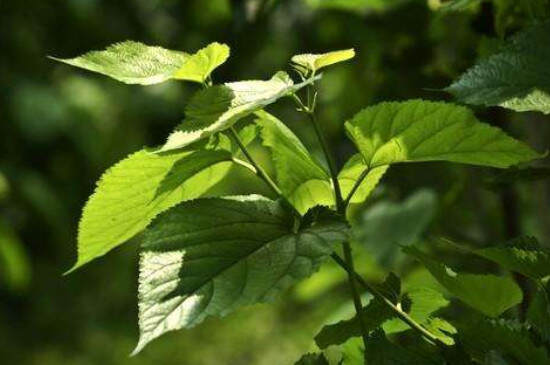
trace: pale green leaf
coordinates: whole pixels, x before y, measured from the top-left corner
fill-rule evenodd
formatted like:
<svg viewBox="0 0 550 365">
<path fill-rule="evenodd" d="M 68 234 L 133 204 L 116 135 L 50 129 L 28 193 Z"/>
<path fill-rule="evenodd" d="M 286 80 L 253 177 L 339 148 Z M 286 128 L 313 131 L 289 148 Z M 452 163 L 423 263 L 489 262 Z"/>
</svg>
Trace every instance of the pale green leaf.
<svg viewBox="0 0 550 365">
<path fill-rule="evenodd" d="M 320 54 L 302 54 L 293 56 L 291 60 L 292 62 L 301 69 L 304 69 L 309 71 L 316 72 L 321 69 L 327 66 L 338 63 L 346 61 L 355 57 L 355 49 L 348 49 L 346 50 L 334 51 L 326 53 Z"/>
<path fill-rule="evenodd" d="M 497 351 L 503 354 L 511 356 L 518 364 L 525 365 L 545 365 L 550 363 L 550 359 L 545 349 L 537 346 L 531 341 L 527 328 L 516 322 L 503 319 L 497 320 L 489 320 L 481 318 L 475 318 L 468 321 L 454 323 L 458 330 L 459 341 L 472 356 L 481 361 L 490 351 Z"/>
<path fill-rule="evenodd" d="M 423 253 L 413 246 L 409 246 L 402 250 L 418 259 L 430 272 L 438 282 L 452 294 L 468 305 L 477 310 L 490 317 L 496 317 L 505 311 L 522 302 L 523 297 L 521 289 L 518 286 L 511 278 L 492 275 L 486 275 L 463 273 L 457 273 L 443 263 L 435 260 Z"/>
<path fill-rule="evenodd" d="M 532 160 L 541 156 L 523 143 L 508 136 L 499 129 L 480 122 L 469 109 L 447 103 L 412 100 L 404 102 L 385 102 L 367 108 L 356 114 L 352 120 L 346 123 L 347 132 L 358 148 L 364 159 L 364 163 L 371 169 L 377 167 L 400 162 L 445 161 L 502 168 Z"/>
<path fill-rule="evenodd" d="M 278 185 L 291 204 L 302 214 L 317 205 L 330 206 L 334 204 L 334 195 L 328 172 L 317 162 L 312 158 L 310 153 L 288 127 L 272 115 L 264 111 L 255 113 L 258 118 L 254 121 L 261 127 L 262 144 L 270 149 L 272 156 Z"/>
<path fill-rule="evenodd" d="M 539 111 L 546 114 L 550 114 L 550 71 L 548 67 L 548 61 L 550 57 L 550 22 L 545 22 L 524 31 L 513 37 L 501 51 L 475 65 L 450 86 L 445 89 L 461 101 L 468 104 L 492 106 L 500 106 L 517 111 Z"/>
<path fill-rule="evenodd" d="M 160 151 L 167 151 L 182 148 L 198 140 L 209 136 L 215 133 L 229 128 L 239 120 L 288 95 L 298 90 L 313 80 L 309 80 L 295 85 L 286 72 L 279 72 L 267 81 L 244 81 L 228 83 L 207 88 L 196 93 L 191 99 L 186 108 L 186 118 L 169 137 L 167 141 Z"/>
<path fill-rule="evenodd" d="M 413 0 L 304 0 L 309 6 L 315 9 L 332 9 L 343 10 L 363 14 L 373 12 L 382 12 L 390 10 L 398 6 Z"/>
<path fill-rule="evenodd" d="M 550 275 L 550 251 L 541 247 L 537 240 L 533 237 L 520 237 L 499 246 L 495 246 L 474 250 L 473 252 L 478 255 L 493 261 L 497 263 L 508 270 L 520 273 L 533 279 L 541 279 Z"/>
<path fill-rule="evenodd" d="M 139 294 L 139 308 L 140 340 L 134 353 L 138 352 L 150 341 L 169 331 L 192 327 L 210 315 L 223 316 L 242 306 L 273 300 L 283 290 L 296 281 L 310 275 L 317 270 L 321 262 L 332 252 L 334 244 L 347 238 L 347 225 L 341 221 L 321 215 L 313 225 L 302 226 L 294 232 L 294 216 L 278 203 L 258 196 L 200 199 L 182 203 L 160 216 L 145 233 L 140 265 Z"/>
<path fill-rule="evenodd" d="M 145 228 L 157 214 L 184 200 L 197 198 L 222 179 L 229 169 L 232 156 L 229 151 L 200 149 L 201 150 L 187 150 L 171 154 L 156 154 L 146 150 L 138 151 L 115 165 L 105 172 L 97 184 L 95 192 L 86 203 L 79 226 L 78 243 L 78 259 L 71 271 L 104 254 L 131 238 Z"/>
<path fill-rule="evenodd" d="M 217 66 L 221 65 L 229 57 L 229 46 L 217 43 L 213 43 L 192 55 L 178 51 L 170 50 L 155 46 L 150 46 L 134 41 L 127 41 L 114 44 L 101 51 L 92 51 L 76 58 L 68 59 L 51 58 L 53 59 L 74 66 L 106 75 L 124 83 L 148 85 L 159 83 L 172 79 L 180 79 L 199 82 L 203 82 Z"/>
<path fill-rule="evenodd" d="M 173 75 L 173 79 L 178 79 L 198 82 L 202 83 L 209 78 L 210 75 L 213 71 L 227 60 L 230 54 L 230 49 L 227 45 L 218 43 L 212 43 L 194 54 L 187 57 L 181 66 Z"/>
<path fill-rule="evenodd" d="M 439 3 L 438 5 L 438 9 L 445 12 L 460 11 L 468 10 L 480 4 L 482 0 L 452 0 L 443 2 L 443 4 L 441 0 L 435 0 Z"/>
</svg>

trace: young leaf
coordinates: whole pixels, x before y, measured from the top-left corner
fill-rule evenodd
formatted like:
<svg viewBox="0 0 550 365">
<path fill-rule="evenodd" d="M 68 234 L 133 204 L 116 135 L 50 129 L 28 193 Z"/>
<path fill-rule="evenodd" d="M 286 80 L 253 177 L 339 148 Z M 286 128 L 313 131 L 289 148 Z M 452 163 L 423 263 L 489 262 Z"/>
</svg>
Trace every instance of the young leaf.
<svg viewBox="0 0 550 365">
<path fill-rule="evenodd" d="M 78 243 L 78 259 L 71 271 L 108 252 L 144 229 L 156 215 L 184 200 L 197 198 L 222 179 L 230 167 L 231 153 L 223 150 L 187 150 L 176 153 L 159 155 L 146 150 L 137 151 L 105 172 L 97 184 L 95 192 L 86 203 L 79 226 Z"/>
<path fill-rule="evenodd" d="M 215 68 L 225 62 L 229 55 L 229 47 L 223 44 L 213 43 L 191 55 L 178 51 L 168 50 L 160 47 L 150 46 L 135 41 L 127 41 L 114 44 L 101 51 L 92 51 L 75 58 L 69 59 L 51 58 L 70 65 L 109 76 L 119 81 L 129 84 L 135 84 L 148 85 L 160 83 L 172 79 L 176 79 L 203 82 Z"/>
<path fill-rule="evenodd" d="M 458 337 L 460 342 L 473 357 L 477 359 L 483 359 L 488 352 L 493 351 L 497 351 L 503 354 L 511 356 L 518 364 L 527 365 L 542 365 L 550 363 L 550 359 L 545 349 L 534 345 L 526 328 L 520 324 L 516 322 L 503 319 L 497 320 L 490 320 L 479 318 L 455 323 L 458 330 Z"/>
<path fill-rule="evenodd" d="M 315 342 L 319 348 L 324 349 L 332 345 L 342 344 L 352 337 L 362 336 L 361 328 L 358 316 L 357 315 L 348 320 L 344 320 L 334 324 L 324 326 L 321 330 L 315 337 Z M 364 307 L 361 313 L 366 330 L 370 332 L 374 330 L 387 320 L 393 317 L 394 313 L 389 309 L 387 305 L 377 298 L 373 298 L 368 305 Z M 385 293 L 389 294 L 388 296 L 394 304 L 398 303 L 400 296 L 401 284 L 398 278 L 394 274 L 390 274 L 386 279 L 379 289 Z"/>
<path fill-rule="evenodd" d="M 311 208 L 317 205 L 332 206 L 335 200 L 328 172 L 312 158 L 310 153 L 288 127 L 272 115 L 264 111 L 260 111 L 255 113 L 258 118 L 254 121 L 261 127 L 261 136 L 264 146 L 268 147 L 271 151 L 278 184 L 283 193 L 298 211 L 303 214 Z"/>
<path fill-rule="evenodd" d="M 546 249 L 542 248 L 538 242 L 534 237 L 520 237 L 500 246 L 489 247 L 475 250 L 474 253 L 497 263 L 508 270 L 520 273 L 533 279 L 541 279 L 550 275 L 550 252 Z"/>
<path fill-rule="evenodd" d="M 546 114 L 550 113 L 550 72 L 547 65 L 550 58 L 550 50 L 548 46 L 550 42 L 550 22 L 545 22 L 530 28 L 513 37 L 500 52 L 477 64 L 446 89 L 461 101 L 470 104 L 492 106 L 499 106 L 517 111 L 539 111 Z"/>
<path fill-rule="evenodd" d="M 230 54 L 230 49 L 227 45 L 218 43 L 211 43 L 211 44 L 186 58 L 185 62 L 181 66 L 173 75 L 174 79 L 193 81 L 201 83 L 208 79 L 213 71 L 227 60 Z"/>
<path fill-rule="evenodd" d="M 201 199 L 182 203 L 160 216 L 146 232 L 144 239 L 140 265 L 139 294 L 139 307 L 140 339 L 134 353 L 138 352 L 149 342 L 166 332 L 194 326 L 208 316 L 223 316 L 242 306 L 273 300 L 279 292 L 298 280 L 308 276 L 317 270 L 320 264 L 333 250 L 333 244 L 347 238 L 347 225 L 341 221 L 321 214 L 315 224 L 301 227 L 295 232 L 293 215 L 283 209 L 279 203 L 257 196 Z"/>
<path fill-rule="evenodd" d="M 291 62 L 295 64 L 299 69 L 304 70 L 315 72 L 327 66 L 338 63 L 346 61 L 355 57 L 355 49 L 349 49 L 343 50 L 330 52 L 322 54 L 306 54 L 296 55 L 292 57 Z"/>
<path fill-rule="evenodd" d="M 278 72 L 269 81 L 246 81 L 227 83 L 207 88 L 199 91 L 192 97 L 186 108 L 186 118 L 169 137 L 167 141 L 160 151 L 167 151 L 182 148 L 198 140 L 231 127 L 235 122 L 272 103 L 298 90 L 313 80 L 309 80 L 295 85 L 290 77 L 284 72 Z"/>
<path fill-rule="evenodd" d="M 478 310 L 489 317 L 496 317 L 505 311 L 521 302 L 523 298 L 521 290 L 518 286 L 511 278 L 492 275 L 481 275 L 455 272 L 444 264 L 429 257 L 413 246 L 403 248 L 403 251 L 415 257 L 424 265 L 443 287 L 445 287 L 452 294 L 470 306 Z"/>
</svg>

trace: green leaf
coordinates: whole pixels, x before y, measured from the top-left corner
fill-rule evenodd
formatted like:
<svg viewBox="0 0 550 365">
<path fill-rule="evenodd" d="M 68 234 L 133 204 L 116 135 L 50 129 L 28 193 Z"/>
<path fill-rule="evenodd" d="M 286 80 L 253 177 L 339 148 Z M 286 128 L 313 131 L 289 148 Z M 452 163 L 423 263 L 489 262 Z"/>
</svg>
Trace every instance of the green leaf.
<svg viewBox="0 0 550 365">
<path fill-rule="evenodd" d="M 30 261 L 24 246 L 13 230 L 4 221 L 0 220 L 0 284 L 4 284 L 9 290 L 16 292 L 27 289 L 31 279 L 31 275 L 32 270 Z"/>
<path fill-rule="evenodd" d="M 535 294 L 528 307 L 526 322 L 530 324 L 538 335 L 546 342 L 550 342 L 550 304 L 549 287 L 548 282 L 537 282 L 537 286 Z"/>
<path fill-rule="evenodd" d="M 169 331 L 192 327 L 208 316 L 223 316 L 242 306 L 269 301 L 294 282 L 310 275 L 317 270 L 320 264 L 333 251 L 333 244 L 347 238 L 347 225 L 341 221 L 323 214 L 319 215 L 316 222 L 294 231 L 294 215 L 283 209 L 279 203 L 257 196 L 201 199 L 182 203 L 158 217 L 145 234 L 140 264 L 139 303 L 140 340 L 134 352 L 138 352 L 150 341 Z M 310 218 L 306 215 L 305 221 L 310 222 Z"/>
<path fill-rule="evenodd" d="M 377 330 L 370 335 L 366 346 L 365 353 L 367 364 L 380 365 L 399 365 L 422 364 L 442 364 L 442 362 L 436 359 L 427 357 L 403 347 L 395 344 L 389 341 L 382 330 Z"/>
<path fill-rule="evenodd" d="M 410 309 L 406 311 L 412 319 L 426 327 L 430 326 L 436 329 L 435 325 L 440 324 L 444 326 L 441 319 L 433 318 L 432 315 L 437 311 L 447 306 L 449 302 L 441 293 L 433 289 L 425 287 L 417 287 L 409 290 L 405 295 L 406 301 L 410 301 Z M 388 334 L 398 333 L 410 329 L 410 327 L 404 322 L 397 318 L 393 318 L 383 323 L 382 327 L 387 335 Z M 439 337 L 443 340 L 449 340 L 449 338 L 439 332 Z M 437 331 L 433 331 L 434 335 Z"/>
<path fill-rule="evenodd" d="M 387 266 L 391 266 L 400 254 L 398 245 L 410 245 L 416 243 L 425 231 L 435 215 L 437 207 L 437 196 L 433 191 L 424 189 L 414 193 L 402 202 L 398 203 L 386 200 L 376 202 L 365 211 L 354 230 L 358 242 L 365 246 L 369 252 L 376 257 L 377 261 Z"/>
<path fill-rule="evenodd" d="M 222 179 L 228 171 L 232 157 L 230 152 L 223 150 L 188 150 L 170 154 L 156 154 L 146 150 L 138 151 L 115 165 L 105 172 L 97 184 L 95 192 L 86 203 L 79 226 L 78 243 L 78 259 L 72 271 L 118 246 L 144 229 L 156 215 L 184 200 L 197 198 Z"/>
<path fill-rule="evenodd" d="M 480 318 L 476 318 L 465 322 L 454 323 L 458 329 L 458 337 L 460 342 L 473 357 L 481 361 L 485 358 L 485 355 L 492 351 L 497 351 L 503 354 L 511 356 L 518 364 L 527 365 L 544 365 L 550 363 L 550 359 L 543 347 L 536 347 L 531 340 L 527 329 L 519 323 L 503 319 L 497 320 L 488 320 Z"/>
<path fill-rule="evenodd" d="M 207 88 L 199 91 L 192 97 L 186 108 L 186 118 L 169 137 L 167 141 L 160 151 L 167 151 L 182 148 L 198 140 L 209 136 L 215 133 L 229 128 L 239 120 L 255 112 L 285 96 L 289 95 L 313 81 L 313 79 L 295 85 L 286 72 L 279 72 L 267 81 L 246 81 L 227 83 Z"/>
<path fill-rule="evenodd" d="M 258 118 L 254 121 L 261 127 L 261 137 L 264 145 L 270 149 L 272 156 L 278 185 L 291 204 L 302 214 L 317 205 L 329 206 L 334 205 L 334 194 L 328 172 L 320 164 L 313 160 L 310 153 L 288 127 L 272 115 L 264 111 L 255 113 Z"/>
<path fill-rule="evenodd" d="M 541 247 L 535 237 L 521 237 L 510 241 L 503 245 L 490 247 L 474 250 L 474 253 L 497 263 L 508 270 L 520 273 L 533 279 L 541 279 L 550 275 L 550 251 Z"/>
<path fill-rule="evenodd" d="M 420 251 L 415 246 L 409 246 L 402 250 L 418 259 L 430 272 L 438 282 L 452 294 L 470 306 L 478 310 L 489 317 L 496 317 L 505 311 L 522 302 L 523 297 L 521 289 L 518 286 L 511 278 L 492 275 L 481 275 L 455 272 L 440 261 L 436 261 Z"/>
<path fill-rule="evenodd" d="M 183 80 L 193 81 L 201 83 L 208 79 L 213 71 L 227 60 L 230 54 L 230 49 L 227 45 L 218 43 L 212 43 L 194 54 L 189 56 L 177 71 L 174 73 L 173 78 Z"/>
<path fill-rule="evenodd" d="M 334 324 L 324 326 L 321 330 L 315 337 L 315 342 L 319 348 L 324 349 L 332 345 L 342 344 L 352 337 L 361 336 L 361 328 L 358 316 L 357 315 L 348 320 L 344 320 Z M 370 332 L 374 330 L 387 320 L 393 317 L 394 313 L 389 309 L 387 305 L 377 298 L 373 298 L 368 305 L 364 307 L 361 313 L 366 330 Z M 401 285 L 399 280 L 394 274 L 390 274 L 380 288 L 381 291 L 387 294 L 390 299 L 394 304 L 398 303 L 400 296 L 400 291 Z"/>
<path fill-rule="evenodd" d="M 470 9 L 480 4 L 482 0 L 450 0 L 452 1 L 447 1 L 442 4 L 440 4 L 438 9 L 442 11 L 449 12 L 458 11 L 462 11 Z M 437 1 L 440 2 L 440 0 Z"/>
<path fill-rule="evenodd" d="M 135 41 L 127 41 L 114 44 L 101 51 L 92 51 L 78 57 L 70 59 L 50 58 L 64 63 L 91 71 L 106 75 L 124 83 L 148 85 L 160 83 L 172 79 L 179 79 L 199 82 L 203 82 L 215 68 L 225 62 L 229 55 L 229 46 L 217 43 L 213 43 L 191 55 L 178 51 L 168 50 L 160 47 L 150 46 Z"/>
<path fill-rule="evenodd" d="M 376 185 L 389 166 L 394 163 L 430 161 L 446 161 L 503 168 L 542 157 L 524 144 L 508 136 L 499 129 L 479 122 L 471 111 L 466 108 L 442 102 L 431 102 L 419 100 L 412 100 L 403 102 L 385 102 L 365 109 L 355 115 L 351 121 L 346 122 L 346 131 L 359 150 L 361 157 L 353 156 L 340 174 L 344 181 L 343 187 L 344 195 L 348 195 L 354 184 L 351 180 L 366 176 L 356 193 L 352 198 L 351 202 L 362 202 Z"/>
<path fill-rule="evenodd" d="M 346 61 L 355 57 L 355 49 L 348 49 L 346 50 L 334 51 L 326 53 L 320 54 L 302 54 L 293 56 L 291 60 L 300 70 L 306 70 L 316 72 L 321 69 L 327 66 L 338 63 Z"/>
<path fill-rule="evenodd" d="M 329 363 L 324 354 L 313 353 L 309 353 L 301 357 L 295 364 L 296 365 L 329 365 Z"/>
<path fill-rule="evenodd" d="M 401 162 L 438 161 L 447 161 L 468 164 L 504 168 L 540 157 L 537 153 L 521 142 L 509 137 L 499 129 L 480 122 L 469 109 L 451 104 L 440 102 L 431 102 L 419 100 L 413 100 L 404 102 L 386 102 L 367 108 L 356 114 L 351 121 L 346 122 L 347 132 L 363 156 L 365 164 L 369 169 Z"/>
<path fill-rule="evenodd" d="M 548 68 L 548 59 L 550 59 L 550 50 L 547 46 L 550 42 L 550 22 L 545 22 L 524 31 L 512 38 L 500 52 L 477 64 L 446 89 L 461 101 L 469 104 L 491 106 L 499 106 L 517 111 L 539 111 L 546 114 L 550 114 L 550 72 Z"/>
<path fill-rule="evenodd" d="M 381 166 L 369 170 L 362 157 L 361 154 L 355 154 L 348 160 L 338 175 L 338 178 L 343 196 L 344 198 L 348 197 L 357 182 L 362 176 L 362 174 L 366 174 L 365 178 L 361 182 L 350 200 L 350 203 L 359 204 L 364 202 L 368 198 L 383 176 L 389 167 L 389 165 Z"/>
</svg>

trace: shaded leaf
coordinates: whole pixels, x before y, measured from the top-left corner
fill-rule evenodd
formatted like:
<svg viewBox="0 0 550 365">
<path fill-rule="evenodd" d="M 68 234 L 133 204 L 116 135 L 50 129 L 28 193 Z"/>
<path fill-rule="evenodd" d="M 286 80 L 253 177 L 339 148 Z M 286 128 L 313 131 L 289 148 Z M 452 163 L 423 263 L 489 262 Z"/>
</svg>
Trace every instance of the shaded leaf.
<svg viewBox="0 0 550 365">
<path fill-rule="evenodd" d="M 483 275 L 464 273 L 458 273 L 454 271 L 441 262 L 433 259 L 423 253 L 413 246 L 403 248 L 403 251 L 415 257 L 424 265 L 443 287 L 445 287 L 452 294 L 470 306 L 491 317 L 495 317 L 514 306 L 522 302 L 523 296 L 521 290 L 515 282 L 510 277 L 501 277 L 493 275 Z"/>
<path fill-rule="evenodd" d="M 334 324 L 324 326 L 321 330 L 315 337 L 315 341 L 319 348 L 323 349 L 329 346 L 341 344 L 353 337 L 361 336 L 361 327 L 357 315 L 348 320 L 344 320 Z M 387 305 L 377 298 L 373 298 L 368 305 L 364 307 L 361 314 L 363 318 L 363 323 L 368 331 L 373 331 L 388 319 L 393 317 L 393 311 L 390 310 Z M 394 274 L 390 274 L 386 279 L 384 283 L 380 286 L 379 290 L 387 294 L 389 299 L 395 304 L 400 300 L 400 281 Z"/>
<path fill-rule="evenodd" d="M 422 354 L 414 352 L 404 347 L 394 344 L 387 339 L 382 330 L 377 330 L 370 335 L 366 346 L 365 353 L 367 364 L 378 365 L 399 365 L 422 364 L 444 364 L 440 359 L 427 357 Z"/>
<path fill-rule="evenodd" d="M 320 264 L 333 251 L 333 244 L 347 238 L 347 225 L 339 220 L 329 219 L 330 215 L 320 215 L 314 225 L 302 226 L 295 234 L 293 215 L 283 209 L 279 203 L 255 195 L 243 197 L 200 199 L 182 203 L 159 217 L 146 232 L 142 248 L 139 285 L 139 311 L 140 339 L 134 353 L 138 352 L 150 341 L 169 331 L 192 327 L 208 316 L 223 316 L 242 306 L 273 300 L 279 292 L 298 280 L 307 277 L 317 270 Z"/>
<path fill-rule="evenodd" d="M 13 230 L 4 222 L 0 219 L 0 282 L 11 291 L 21 291 L 26 290 L 30 282 L 32 269 L 30 261 L 27 253 L 22 243 Z"/>
<path fill-rule="evenodd" d="M 272 115 L 264 111 L 255 113 L 258 117 L 255 121 L 261 128 L 261 137 L 264 145 L 270 149 L 272 156 L 278 184 L 283 193 L 298 211 L 302 214 L 316 205 L 330 206 L 334 204 L 334 195 L 328 172 L 312 158 L 310 153 L 288 127 Z"/>
<path fill-rule="evenodd" d="M 539 111 L 546 114 L 550 113 L 550 72 L 547 65 L 550 54 L 550 50 L 547 46 L 550 42 L 550 21 L 530 28 L 513 37 L 500 52 L 477 64 L 446 89 L 461 101 L 469 104 L 491 106 L 500 106 L 517 111 Z"/>
<path fill-rule="evenodd" d="M 530 324 L 538 335 L 546 342 L 550 342 L 550 300 L 548 283 L 538 282 L 535 294 L 529 305 L 526 317 L 526 322 Z"/>
<path fill-rule="evenodd" d="M 508 242 L 503 245 L 490 247 L 474 250 L 474 253 L 497 263 L 508 270 L 520 273 L 533 279 L 540 279 L 550 275 L 550 251 L 541 247 L 535 237 L 521 237 Z"/>
<path fill-rule="evenodd" d="M 296 365 L 329 365 L 329 363 L 325 356 L 321 353 L 322 354 L 314 353 L 310 353 L 301 357 L 295 364 Z"/>
<path fill-rule="evenodd" d="M 479 318 L 475 318 L 466 322 L 454 323 L 458 330 L 458 337 L 460 342 L 473 357 L 481 361 L 485 358 L 488 353 L 496 351 L 504 355 L 510 356 L 521 365 L 541 365 L 548 364 L 550 360 L 544 348 L 535 346 L 531 340 L 526 328 L 520 324 L 516 322 L 503 319 L 497 320 L 490 320 Z"/>
</svg>

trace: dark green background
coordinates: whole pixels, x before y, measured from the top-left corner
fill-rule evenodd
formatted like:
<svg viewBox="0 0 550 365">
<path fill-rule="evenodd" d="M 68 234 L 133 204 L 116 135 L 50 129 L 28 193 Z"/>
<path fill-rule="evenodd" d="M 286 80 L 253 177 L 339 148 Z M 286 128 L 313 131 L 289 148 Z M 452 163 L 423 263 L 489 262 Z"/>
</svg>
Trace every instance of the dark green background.
<svg viewBox="0 0 550 365">
<path fill-rule="evenodd" d="M 223 319 L 210 319 L 197 328 L 164 336 L 135 358 L 127 358 L 137 340 L 137 239 L 69 276 L 61 275 L 75 260 L 77 226 L 81 208 L 102 172 L 116 161 L 145 145 L 159 145 L 181 118 L 185 103 L 197 85 L 173 82 L 148 87 L 124 85 L 113 80 L 49 61 L 46 56 L 70 57 L 120 41 L 131 40 L 192 52 L 213 41 L 230 44 L 232 57 L 213 74 L 215 82 L 267 78 L 280 69 L 288 70 L 288 61 L 293 54 L 355 47 L 358 56 L 352 61 L 329 69 L 320 83 L 319 116 L 341 165 L 354 150 L 343 134 L 343 122 L 361 108 L 383 100 L 400 100 L 412 98 L 448 99 L 447 95 L 438 91 L 481 57 L 493 51 L 503 36 L 522 26 L 521 14 L 497 14 L 491 4 L 464 13 L 444 15 L 429 8 L 426 1 L 339 1 L 346 9 L 314 6 L 324 1 L 278 0 L 259 15 L 254 1 L 205 0 L 0 0 L 0 174 L 10 187 L 0 194 L 0 220 L 4 233 L 21 242 L 29 268 L 28 280 L 13 283 L 0 265 L 0 357 L 2 364 L 287 364 L 312 348 L 312 338 L 321 324 L 348 300 L 342 274 L 328 266 L 322 274 L 285 294 L 278 303 L 247 308 Z M 544 244 L 550 236 L 550 186 L 543 181 L 523 182 L 501 189 L 485 184 L 496 172 L 487 169 L 433 164 L 395 167 L 383 180 L 383 187 L 374 194 L 373 201 L 384 199 L 399 201 L 423 186 L 439 194 L 437 212 L 428 232 L 492 245 L 520 233 L 536 234 Z M 512 113 L 497 109 L 477 110 L 481 119 L 502 127 L 541 151 L 549 147 L 550 119 L 536 113 Z M 268 109 L 280 117 L 318 154 L 319 148 L 306 120 L 288 100 Z M 215 192 L 240 193 L 269 192 L 256 178 L 236 171 L 229 176 L 243 180 Z M 387 270 L 362 253 L 360 265 L 370 280 L 379 280 Z M 266 162 L 268 156 L 256 147 L 259 158 Z M 365 207 L 357 207 L 358 218 Z"/>
</svg>

